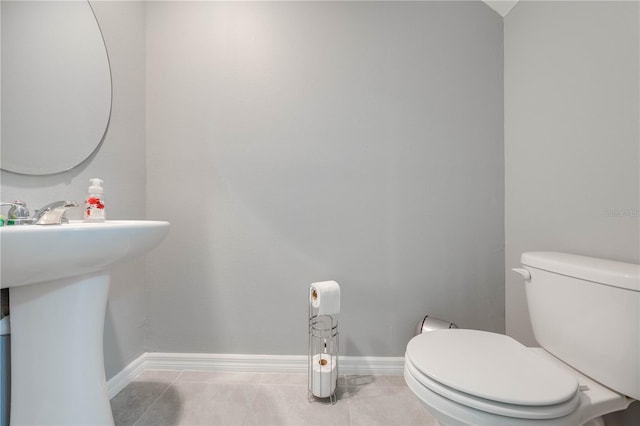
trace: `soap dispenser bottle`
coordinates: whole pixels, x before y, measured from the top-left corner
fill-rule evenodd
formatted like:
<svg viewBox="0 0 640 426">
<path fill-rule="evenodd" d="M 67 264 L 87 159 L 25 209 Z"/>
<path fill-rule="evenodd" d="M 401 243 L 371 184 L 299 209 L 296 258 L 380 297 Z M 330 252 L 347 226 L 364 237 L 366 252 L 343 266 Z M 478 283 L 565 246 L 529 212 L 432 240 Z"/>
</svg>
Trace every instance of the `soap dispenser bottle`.
<svg viewBox="0 0 640 426">
<path fill-rule="evenodd" d="M 88 196 L 85 202 L 84 222 L 104 222 L 106 218 L 105 211 L 105 207 L 103 195 L 104 191 L 102 187 L 103 180 L 98 178 L 91 178 L 89 180 L 91 184 L 88 190 Z"/>
</svg>

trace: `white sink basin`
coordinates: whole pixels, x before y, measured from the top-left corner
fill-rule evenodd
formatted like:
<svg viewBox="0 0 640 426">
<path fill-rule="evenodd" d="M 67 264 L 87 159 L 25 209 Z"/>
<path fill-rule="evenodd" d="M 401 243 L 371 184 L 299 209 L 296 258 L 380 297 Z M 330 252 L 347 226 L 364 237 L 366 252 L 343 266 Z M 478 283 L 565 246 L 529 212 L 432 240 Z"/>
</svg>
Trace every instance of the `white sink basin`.
<svg viewBox="0 0 640 426">
<path fill-rule="evenodd" d="M 127 260 L 148 251 L 160 243 L 168 233 L 170 223 L 159 221 L 107 221 L 103 223 L 86 223 L 79 221 L 61 225 L 39 225 L 5 226 L 0 228 L 0 288 L 8 288 L 31 284 L 90 273 L 106 269 L 116 262 Z"/>
<path fill-rule="evenodd" d="M 61 225 L 40 225 L 6 226 L 0 228 L 0 283 L 2 288 L 9 288 L 11 331 L 11 424 L 35 424 L 80 425 L 113 424 L 104 371 L 103 344 L 104 321 L 110 278 L 109 267 L 117 262 L 128 260 L 147 252 L 159 244 L 169 231 L 169 223 L 157 221 L 108 221 L 100 224 L 88 224 L 77 222 Z"/>
</svg>

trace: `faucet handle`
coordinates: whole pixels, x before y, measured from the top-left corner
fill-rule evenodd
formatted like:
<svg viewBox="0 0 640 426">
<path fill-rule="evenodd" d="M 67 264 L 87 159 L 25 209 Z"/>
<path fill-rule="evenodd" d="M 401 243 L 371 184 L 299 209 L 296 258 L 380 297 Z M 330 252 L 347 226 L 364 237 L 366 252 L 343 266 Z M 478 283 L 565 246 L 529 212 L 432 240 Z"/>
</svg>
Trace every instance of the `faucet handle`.
<svg viewBox="0 0 640 426">
<path fill-rule="evenodd" d="M 0 203 L 0 206 L 11 206 L 8 212 L 8 225 L 17 225 L 28 224 L 32 223 L 32 219 L 30 217 L 30 213 L 27 207 L 25 202 L 20 200 L 16 200 L 12 202 L 6 202 Z"/>
</svg>

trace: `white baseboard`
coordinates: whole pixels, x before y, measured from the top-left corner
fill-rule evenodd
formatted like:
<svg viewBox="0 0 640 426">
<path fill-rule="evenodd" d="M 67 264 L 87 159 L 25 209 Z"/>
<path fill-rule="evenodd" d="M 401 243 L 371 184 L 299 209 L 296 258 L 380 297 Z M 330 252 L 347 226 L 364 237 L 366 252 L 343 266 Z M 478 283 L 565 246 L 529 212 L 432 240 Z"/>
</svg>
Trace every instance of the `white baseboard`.
<svg viewBox="0 0 640 426">
<path fill-rule="evenodd" d="M 196 370 L 201 371 L 238 372 L 248 372 L 297 373 L 306 372 L 306 356 L 270 355 L 215 354 L 181 353 L 147 353 L 145 363 L 146 369 Z"/>
<path fill-rule="evenodd" d="M 109 398 L 112 398 L 131 382 L 137 375 L 146 370 L 183 370 L 233 372 L 285 373 L 306 373 L 308 356 L 304 355 L 254 355 L 220 354 L 168 353 L 144 353 L 107 382 Z M 404 357 L 366 357 L 340 356 L 338 360 L 339 374 L 354 375 L 403 375 Z"/>
<path fill-rule="evenodd" d="M 107 389 L 109 400 L 113 398 L 142 372 L 145 370 L 144 365 L 144 361 L 146 353 L 143 354 L 124 368 L 110 379 L 107 382 Z"/>
<path fill-rule="evenodd" d="M 354 375 L 402 375 L 404 371 L 404 357 L 367 357 L 339 356 L 339 374 Z M 306 356 L 305 358 L 305 367 L 306 365 Z"/>
</svg>

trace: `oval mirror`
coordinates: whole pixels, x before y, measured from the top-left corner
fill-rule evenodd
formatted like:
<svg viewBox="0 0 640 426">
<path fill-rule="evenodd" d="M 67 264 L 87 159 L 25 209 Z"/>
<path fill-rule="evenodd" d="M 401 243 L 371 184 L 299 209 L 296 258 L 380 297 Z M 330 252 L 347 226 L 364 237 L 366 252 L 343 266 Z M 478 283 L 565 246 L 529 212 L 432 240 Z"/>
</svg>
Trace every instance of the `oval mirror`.
<svg viewBox="0 0 640 426">
<path fill-rule="evenodd" d="M 53 174 L 69 170 L 83 162 L 100 146 L 110 119 L 112 94 L 110 66 L 102 34 L 90 4 L 86 1 L 2 1 L 0 5 L 1 28 L 1 114 L 0 165 L 2 169 L 17 173 L 35 175 Z"/>
</svg>

